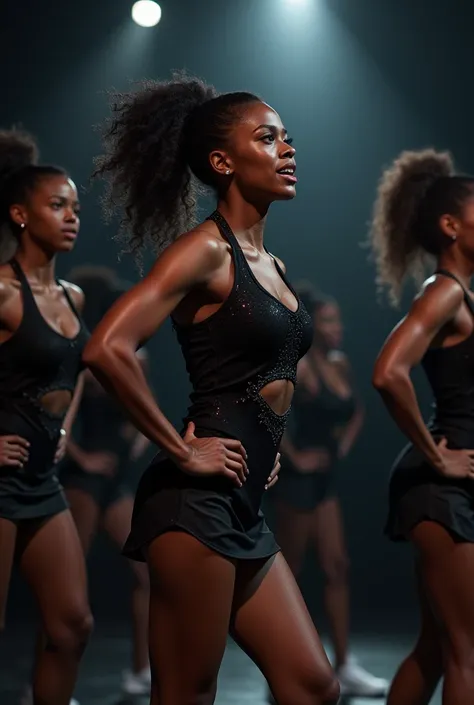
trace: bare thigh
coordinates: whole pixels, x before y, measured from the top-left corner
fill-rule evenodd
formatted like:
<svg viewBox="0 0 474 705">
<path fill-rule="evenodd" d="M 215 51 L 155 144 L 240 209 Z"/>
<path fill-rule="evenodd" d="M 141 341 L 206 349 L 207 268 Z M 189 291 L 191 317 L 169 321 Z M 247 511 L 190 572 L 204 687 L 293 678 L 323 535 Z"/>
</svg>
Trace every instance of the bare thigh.
<svg viewBox="0 0 474 705">
<path fill-rule="evenodd" d="M 4 630 L 5 624 L 6 607 L 15 550 L 17 531 L 16 525 L 11 521 L 4 518 L 0 518 L 0 631 Z"/>
<path fill-rule="evenodd" d="M 92 619 L 89 609 L 87 591 L 87 581 L 84 554 L 71 513 L 67 510 L 43 521 L 24 536 L 19 536 L 19 543 L 21 547 L 20 568 L 32 590 L 38 603 L 45 632 L 51 641 L 67 646 L 69 642 L 76 644 L 86 639 L 92 626 Z"/>
<path fill-rule="evenodd" d="M 349 565 L 349 560 L 347 555 L 343 519 L 340 504 L 338 498 L 330 498 L 320 503 L 313 512 L 312 517 L 311 535 L 318 554 L 322 570 L 327 578 L 332 581 L 340 580 L 345 578 Z"/>
<path fill-rule="evenodd" d="M 457 543 L 442 526 L 434 522 L 425 521 L 418 524 L 410 535 L 418 551 L 418 564 L 423 587 L 438 627 L 438 631 L 443 645 L 443 650 L 447 657 L 461 663 L 470 663 L 474 668 L 474 543 Z"/>
<path fill-rule="evenodd" d="M 239 564 L 237 576 L 233 609 L 232 634 L 237 642 L 254 661 L 268 680 L 272 692 L 279 704 L 306 705 L 311 703 L 336 702 L 338 689 L 334 674 L 292 572 L 281 554 L 263 562 L 251 561 Z"/>
<path fill-rule="evenodd" d="M 313 512 L 304 512 L 295 508 L 281 500 L 277 500 L 275 504 L 276 508 L 276 537 L 285 558 L 294 575 L 298 576 L 302 568 L 306 550 L 311 539 L 313 523 Z"/>
<path fill-rule="evenodd" d="M 90 494 L 80 489 L 73 488 L 65 489 L 67 499 L 70 505 L 70 510 L 74 520 L 84 553 L 87 555 L 97 530 L 101 512 L 99 504 L 96 501 Z"/>
<path fill-rule="evenodd" d="M 208 705 L 214 702 L 217 676 L 225 649 L 231 612 L 235 577 L 235 566 L 232 561 L 216 553 L 188 534 L 180 531 L 164 533 L 150 544 L 147 554 L 151 585 L 149 637 L 153 676 L 157 687 L 159 705 L 186 705 L 193 703 Z"/>
</svg>

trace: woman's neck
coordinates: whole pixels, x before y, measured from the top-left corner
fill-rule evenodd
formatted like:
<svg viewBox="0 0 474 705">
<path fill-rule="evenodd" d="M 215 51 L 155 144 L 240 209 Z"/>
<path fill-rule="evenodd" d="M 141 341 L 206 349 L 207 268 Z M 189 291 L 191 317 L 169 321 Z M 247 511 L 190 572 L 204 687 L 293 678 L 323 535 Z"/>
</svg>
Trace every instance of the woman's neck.
<svg viewBox="0 0 474 705">
<path fill-rule="evenodd" d="M 226 198 L 226 200 L 220 200 L 218 204 L 218 210 L 226 220 L 241 244 L 247 245 L 263 253 L 264 249 L 264 232 L 268 207 L 264 209 L 260 209 L 254 205 L 246 202 L 241 198 L 236 202 L 232 202 L 236 199 Z"/>
<path fill-rule="evenodd" d="M 44 251 L 37 248 L 26 248 L 20 247 L 15 254 L 15 258 L 19 263 L 25 273 L 32 279 L 39 284 L 46 287 L 56 283 L 55 276 L 55 255 L 49 256 Z"/>
</svg>

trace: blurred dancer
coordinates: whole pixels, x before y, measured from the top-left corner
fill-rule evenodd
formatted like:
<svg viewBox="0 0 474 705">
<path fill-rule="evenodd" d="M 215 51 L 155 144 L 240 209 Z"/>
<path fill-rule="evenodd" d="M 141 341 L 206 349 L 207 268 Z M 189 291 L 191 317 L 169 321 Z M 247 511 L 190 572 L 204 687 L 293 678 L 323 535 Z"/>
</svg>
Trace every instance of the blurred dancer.
<svg viewBox="0 0 474 705">
<path fill-rule="evenodd" d="M 388 286 L 392 301 L 398 303 L 405 276 L 422 274 L 428 256 L 435 257 L 434 274 L 426 280 L 407 314 L 391 333 L 376 362 L 373 380 L 396 424 L 411 442 L 395 463 L 390 482 L 387 534 L 394 541 L 409 541 L 415 546 L 421 627 L 416 646 L 400 667 L 392 684 L 388 700 L 389 705 L 427 705 L 440 679 L 444 674 L 443 705 L 465 705 L 474 701 L 474 482 L 474 299 L 469 287 L 474 270 L 474 178 L 456 174 L 450 154 L 427 150 L 419 152 L 405 152 L 383 173 L 374 212 L 372 240 L 377 259 L 379 283 Z M 410 377 L 411 369 L 420 363 L 424 367 L 435 398 L 435 414 L 429 426 L 425 424 Z"/>
<path fill-rule="evenodd" d="M 338 497 L 339 463 L 348 456 L 360 432 L 363 422 L 363 409 L 356 396 L 348 358 L 341 351 L 343 328 L 339 306 L 333 298 L 313 291 L 309 284 L 298 287 L 298 292 L 313 320 L 314 335 L 311 348 L 298 365 L 298 379 L 289 426 L 282 443 L 282 472 L 275 490 L 276 500 L 277 539 L 290 566 L 296 576 L 300 573 L 308 545 L 314 544 L 325 579 L 325 606 L 330 625 L 336 668 L 342 693 L 357 696 L 384 696 L 388 686 L 386 680 L 375 677 L 362 668 L 348 652 L 349 622 L 349 602 L 348 562 L 340 502 Z"/>
<path fill-rule="evenodd" d="M 0 132 L 0 243 L 3 262 L 0 266 L 0 621 L 3 625 L 12 564 L 15 555 L 38 603 L 45 638 L 35 663 L 32 686 L 34 701 L 43 705 L 68 705 L 74 688 L 79 663 L 92 626 L 87 594 L 85 562 L 77 531 L 56 473 L 56 464 L 63 454 L 80 396 L 81 355 L 88 335 L 80 314 L 84 298 L 82 291 L 72 284 L 57 279 L 55 275 L 56 255 L 73 250 L 79 230 L 79 205 L 76 187 L 65 171 L 57 167 L 37 165 L 37 147 L 30 136 L 16 131 Z"/>
<path fill-rule="evenodd" d="M 136 481 L 137 462 L 147 449 L 149 441 L 133 427 L 114 398 L 110 396 L 90 373 L 85 372 L 84 389 L 73 437 L 69 438 L 66 459 L 61 469 L 61 477 L 84 550 L 87 554 L 96 533 L 100 527 L 106 532 L 120 552 L 130 530 Z M 147 643 L 149 586 L 146 566 L 136 562 L 129 562 L 134 581 L 132 592 L 132 620 L 133 628 L 132 667 L 123 674 L 122 690 L 125 695 L 149 694 L 151 685 Z M 126 288 L 113 271 L 103 267 L 84 266 L 71 271 L 68 277 L 83 289 L 87 298 L 83 315 L 89 330 L 93 330 L 113 302 Z M 137 354 L 145 374 L 147 370 L 146 353 L 143 349 Z"/>
</svg>

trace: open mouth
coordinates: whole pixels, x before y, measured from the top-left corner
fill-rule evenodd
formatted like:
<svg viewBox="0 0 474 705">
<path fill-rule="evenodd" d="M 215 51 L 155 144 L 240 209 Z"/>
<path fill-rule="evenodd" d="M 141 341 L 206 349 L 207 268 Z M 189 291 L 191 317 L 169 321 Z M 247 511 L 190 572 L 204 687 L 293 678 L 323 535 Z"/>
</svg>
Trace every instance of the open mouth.
<svg viewBox="0 0 474 705">
<path fill-rule="evenodd" d="M 291 183 L 295 183 L 297 182 L 297 178 L 295 175 L 295 170 L 296 170 L 294 166 L 289 166 L 278 170 L 277 173 L 283 177 L 288 181 Z"/>
</svg>

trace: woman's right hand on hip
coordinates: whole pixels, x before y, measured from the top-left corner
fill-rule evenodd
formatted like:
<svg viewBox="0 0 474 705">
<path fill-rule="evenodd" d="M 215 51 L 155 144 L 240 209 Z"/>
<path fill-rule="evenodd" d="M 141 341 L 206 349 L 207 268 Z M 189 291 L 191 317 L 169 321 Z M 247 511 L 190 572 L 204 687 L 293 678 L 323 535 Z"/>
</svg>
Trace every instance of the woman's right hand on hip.
<svg viewBox="0 0 474 705">
<path fill-rule="evenodd" d="M 444 437 L 438 444 L 438 448 L 443 460 L 443 468 L 437 470 L 444 477 L 463 479 L 468 478 L 474 479 L 474 450 L 464 449 L 449 449 L 447 446 L 447 441 Z"/>
<path fill-rule="evenodd" d="M 220 438 L 214 437 L 199 438 L 194 435 L 195 427 L 194 423 L 190 421 L 183 439 L 191 451 L 187 459 L 178 463 L 179 467 L 188 474 L 198 476 L 204 476 L 221 475 L 229 478 L 236 486 L 241 487 L 246 480 L 248 470 L 246 461 L 247 455 L 240 441 L 233 439 Z"/>
<path fill-rule="evenodd" d="M 0 467 L 22 467 L 28 461 L 29 455 L 29 448 L 30 444 L 27 440 L 20 436 L 14 435 L 2 435 L 0 438 Z"/>
</svg>

